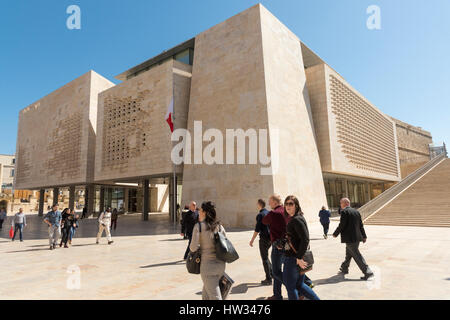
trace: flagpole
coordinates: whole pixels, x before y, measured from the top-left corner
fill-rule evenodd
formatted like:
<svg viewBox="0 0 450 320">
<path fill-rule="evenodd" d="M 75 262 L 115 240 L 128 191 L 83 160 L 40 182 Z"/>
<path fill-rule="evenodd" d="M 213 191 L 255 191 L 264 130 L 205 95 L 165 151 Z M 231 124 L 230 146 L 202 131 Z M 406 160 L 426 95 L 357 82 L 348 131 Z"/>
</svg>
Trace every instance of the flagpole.
<svg viewBox="0 0 450 320">
<path fill-rule="evenodd" d="M 176 170 L 175 164 L 172 160 L 173 174 L 173 178 L 172 182 L 173 188 L 173 218 L 172 216 L 173 221 L 173 225 L 175 226 L 177 221 L 177 209 L 176 205 L 177 201 L 177 192 L 176 173 L 175 169 Z M 173 113 L 173 127 L 175 131 L 175 100 L 174 83 L 174 79 L 173 77 L 172 84 L 172 93 Z"/>
</svg>

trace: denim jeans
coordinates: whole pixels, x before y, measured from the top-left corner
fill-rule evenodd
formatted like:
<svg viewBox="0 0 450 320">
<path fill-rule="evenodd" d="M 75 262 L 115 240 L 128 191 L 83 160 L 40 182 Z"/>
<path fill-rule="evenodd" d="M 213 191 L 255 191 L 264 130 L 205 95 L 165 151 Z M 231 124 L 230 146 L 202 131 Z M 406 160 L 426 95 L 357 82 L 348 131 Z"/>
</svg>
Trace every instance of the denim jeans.
<svg viewBox="0 0 450 320">
<path fill-rule="evenodd" d="M 72 226 L 70 229 L 69 238 L 70 241 L 72 241 L 72 239 L 76 232 L 76 228 Z"/>
<path fill-rule="evenodd" d="M 24 224 L 22 223 L 16 223 L 15 226 L 14 234 L 13 236 L 13 240 L 14 240 L 17 233 L 17 230 L 19 230 L 20 234 L 20 239 L 22 242 L 23 238 L 23 232 Z"/>
<path fill-rule="evenodd" d="M 303 295 L 310 300 L 320 300 L 318 296 L 314 292 L 311 288 L 304 283 L 305 275 L 300 275 L 296 257 L 284 257 L 283 280 L 285 286 L 288 293 L 288 300 L 298 300 L 299 296 L 299 291 Z"/>
<path fill-rule="evenodd" d="M 272 276 L 274 281 L 273 282 L 273 293 L 275 297 L 276 298 L 281 300 L 282 296 L 281 289 L 283 281 L 282 267 L 284 260 L 284 256 L 281 251 L 280 251 L 274 246 L 272 246 L 271 258 L 272 262 Z"/>
</svg>

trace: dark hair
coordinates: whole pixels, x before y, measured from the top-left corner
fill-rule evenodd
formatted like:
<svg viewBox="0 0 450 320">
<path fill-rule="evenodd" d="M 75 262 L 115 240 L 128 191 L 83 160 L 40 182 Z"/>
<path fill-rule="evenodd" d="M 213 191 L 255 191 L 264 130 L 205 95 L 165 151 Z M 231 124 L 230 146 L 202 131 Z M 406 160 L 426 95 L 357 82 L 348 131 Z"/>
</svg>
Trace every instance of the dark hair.
<svg viewBox="0 0 450 320">
<path fill-rule="evenodd" d="M 117 208 L 114 208 L 113 211 L 113 213 L 117 213 L 118 212 Z"/>
<path fill-rule="evenodd" d="M 291 195 L 287 196 L 284 202 L 284 212 L 285 216 L 288 216 L 288 214 L 286 210 L 286 203 L 288 200 L 292 200 L 294 202 L 296 209 L 294 216 L 301 215 L 303 215 L 300 204 L 299 205 L 299 200 L 294 195 Z"/>
<path fill-rule="evenodd" d="M 259 205 L 263 208 L 267 207 L 266 206 L 266 204 L 265 201 L 262 199 L 258 199 L 258 201 L 257 201 Z"/>
<path fill-rule="evenodd" d="M 207 201 L 202 203 L 201 208 L 205 213 L 205 222 L 207 225 L 207 229 L 213 231 L 215 231 L 216 227 L 220 225 L 220 222 L 216 219 L 216 215 L 215 204 L 210 201 Z"/>
<path fill-rule="evenodd" d="M 68 210 L 70 208 L 66 208 L 62 211 L 61 215 L 65 214 Z"/>
</svg>

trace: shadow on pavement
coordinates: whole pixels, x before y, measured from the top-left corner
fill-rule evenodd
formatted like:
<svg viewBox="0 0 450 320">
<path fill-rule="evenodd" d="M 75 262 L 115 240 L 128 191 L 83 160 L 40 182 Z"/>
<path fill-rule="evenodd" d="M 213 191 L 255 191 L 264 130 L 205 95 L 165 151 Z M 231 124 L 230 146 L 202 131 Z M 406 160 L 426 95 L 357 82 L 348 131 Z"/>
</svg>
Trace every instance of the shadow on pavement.
<svg viewBox="0 0 450 320">
<path fill-rule="evenodd" d="M 141 268 L 147 268 L 158 267 L 171 265 L 175 265 L 185 263 L 185 261 L 183 260 L 178 260 L 180 261 L 169 262 L 157 264 L 150 265 L 144 266 L 139 267 Z"/>
<path fill-rule="evenodd" d="M 259 283 L 243 283 L 241 284 L 240 284 L 231 288 L 231 290 L 230 294 L 243 294 L 247 292 L 249 288 L 261 287 L 262 285 Z"/>
<path fill-rule="evenodd" d="M 328 278 L 321 279 L 315 280 L 313 280 L 314 285 L 316 286 L 330 284 L 334 284 L 342 282 L 351 281 L 364 281 L 366 280 L 358 279 L 346 279 L 344 275 L 340 274 L 338 274 Z"/>
</svg>

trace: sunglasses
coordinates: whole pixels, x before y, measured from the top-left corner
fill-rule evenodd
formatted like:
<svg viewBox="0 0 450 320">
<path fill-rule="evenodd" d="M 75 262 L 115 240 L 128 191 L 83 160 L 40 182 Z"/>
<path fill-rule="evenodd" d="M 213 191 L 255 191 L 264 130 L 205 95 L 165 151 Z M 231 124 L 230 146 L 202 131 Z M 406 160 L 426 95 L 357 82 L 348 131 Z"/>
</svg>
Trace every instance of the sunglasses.
<svg viewBox="0 0 450 320">
<path fill-rule="evenodd" d="M 286 201 L 285 206 L 295 206 L 295 203 L 293 202 L 287 202 Z"/>
</svg>

